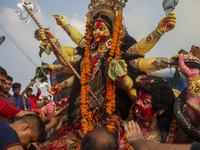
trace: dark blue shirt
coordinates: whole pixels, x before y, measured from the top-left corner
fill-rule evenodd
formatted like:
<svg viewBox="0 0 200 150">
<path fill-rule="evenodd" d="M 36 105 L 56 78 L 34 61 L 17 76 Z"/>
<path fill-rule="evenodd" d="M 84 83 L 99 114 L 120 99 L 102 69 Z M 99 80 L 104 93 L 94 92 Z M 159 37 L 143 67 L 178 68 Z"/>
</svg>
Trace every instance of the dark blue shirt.
<svg viewBox="0 0 200 150">
<path fill-rule="evenodd" d="M 191 149 L 192 150 L 200 150 L 200 142 L 199 142 L 195 144 L 192 144 Z"/>
<path fill-rule="evenodd" d="M 14 129 L 13 129 L 8 125 L 6 123 L 0 122 L 0 150 L 5 150 L 10 147 L 18 145 L 21 145 L 20 141 L 17 134 Z"/>
<path fill-rule="evenodd" d="M 24 110 L 23 101 L 21 96 L 17 97 L 14 95 L 13 96 L 15 97 L 16 101 L 16 107 L 22 110 Z M 30 108 L 31 110 L 31 105 L 26 97 L 25 96 L 25 101 L 27 109 Z"/>
</svg>

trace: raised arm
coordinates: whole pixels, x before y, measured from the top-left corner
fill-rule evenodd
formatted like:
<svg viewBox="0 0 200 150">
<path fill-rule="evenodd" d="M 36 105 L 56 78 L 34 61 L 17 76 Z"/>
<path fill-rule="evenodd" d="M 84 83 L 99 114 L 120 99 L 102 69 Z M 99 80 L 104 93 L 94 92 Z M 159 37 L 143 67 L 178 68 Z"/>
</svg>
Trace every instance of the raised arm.
<svg viewBox="0 0 200 150">
<path fill-rule="evenodd" d="M 159 23 L 155 30 L 151 33 L 145 37 L 140 41 L 132 46 L 128 49 L 127 53 L 129 53 L 133 55 L 137 54 L 139 55 L 143 55 L 145 54 L 152 49 L 159 40 L 163 34 L 171 30 L 175 27 L 176 19 L 175 13 L 174 12 L 170 12 L 168 16 L 164 17 Z"/>
<path fill-rule="evenodd" d="M 74 43 L 81 47 L 84 47 L 85 46 L 83 40 L 84 42 L 84 36 L 78 31 L 74 28 L 68 23 L 67 22 L 65 16 L 56 14 L 57 15 L 52 15 L 55 17 L 57 24 L 61 26 L 63 30 L 67 31 L 66 32 Z"/>
</svg>

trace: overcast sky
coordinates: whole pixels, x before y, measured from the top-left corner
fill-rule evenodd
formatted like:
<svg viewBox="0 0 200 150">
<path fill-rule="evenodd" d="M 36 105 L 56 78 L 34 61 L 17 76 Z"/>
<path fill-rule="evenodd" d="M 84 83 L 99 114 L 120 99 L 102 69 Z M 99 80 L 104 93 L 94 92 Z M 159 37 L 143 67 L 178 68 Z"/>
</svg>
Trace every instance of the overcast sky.
<svg viewBox="0 0 200 150">
<path fill-rule="evenodd" d="M 25 24 L 24 21 L 20 20 L 15 10 L 19 9 L 16 4 L 22 1 L 18 0 L 0 0 L 0 36 L 5 35 L 6 39 L 0 47 L 0 65 L 6 69 L 10 75 L 14 78 L 14 82 L 18 82 L 22 84 L 22 90 L 26 87 L 30 80 L 33 76 L 34 78 L 36 66 L 40 66 L 42 61 L 48 63 L 52 63 L 56 58 L 52 53 L 49 57 L 44 53 L 41 59 L 38 54 L 40 42 L 34 38 L 34 31 L 38 28 L 32 19 L 29 24 Z M 146 57 L 158 57 L 156 56 L 169 57 L 175 55 L 181 49 L 189 51 L 192 45 L 200 46 L 200 15 L 199 10 L 200 4 L 200 0 L 180 0 L 174 11 L 176 13 L 177 19 L 176 27 L 172 31 L 168 32 L 161 38 L 159 42 L 151 51 L 146 54 Z M 31 2 L 35 3 L 41 11 L 34 15 L 44 28 L 50 28 L 50 31 L 58 38 L 62 45 L 75 47 L 75 45 L 69 38 L 65 32 L 57 25 L 52 15 L 55 14 L 60 14 L 65 15 L 69 23 L 83 34 L 85 33 L 85 27 L 87 8 L 90 0 L 37 0 L 32 0 Z M 144 37 L 155 29 L 158 23 L 166 15 L 162 7 L 162 0 L 129 0 L 124 10 L 124 22 L 130 35 L 139 41 Z M 42 95 L 47 95 L 46 88 L 45 86 L 42 90 Z M 24 55 L 21 50 L 27 54 L 28 58 Z M 34 93 L 37 91 L 34 87 Z M 12 42 L 14 40 L 15 44 Z M 30 57 L 32 61 L 29 60 Z"/>
</svg>

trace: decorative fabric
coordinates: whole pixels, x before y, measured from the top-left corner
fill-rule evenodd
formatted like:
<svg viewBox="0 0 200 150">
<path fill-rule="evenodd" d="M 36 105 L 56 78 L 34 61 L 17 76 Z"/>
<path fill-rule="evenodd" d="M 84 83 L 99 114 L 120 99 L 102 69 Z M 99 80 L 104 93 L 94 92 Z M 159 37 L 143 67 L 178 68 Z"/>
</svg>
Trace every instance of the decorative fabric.
<svg viewBox="0 0 200 150">
<path fill-rule="evenodd" d="M 124 64 L 122 60 L 120 60 L 112 59 L 109 64 L 108 73 L 109 76 L 114 82 L 117 77 L 121 77 L 125 75 L 126 74 L 124 70 Z"/>
</svg>

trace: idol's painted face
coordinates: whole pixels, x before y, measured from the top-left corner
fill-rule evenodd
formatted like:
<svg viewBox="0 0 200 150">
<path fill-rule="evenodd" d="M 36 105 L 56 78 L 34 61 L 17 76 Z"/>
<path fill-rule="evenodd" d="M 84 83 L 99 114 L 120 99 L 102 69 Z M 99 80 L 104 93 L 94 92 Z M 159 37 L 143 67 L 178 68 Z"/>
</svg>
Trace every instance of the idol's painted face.
<svg viewBox="0 0 200 150">
<path fill-rule="evenodd" d="M 153 114 L 152 106 L 151 95 L 149 95 L 149 94 L 145 92 L 140 90 L 138 93 L 138 97 L 136 101 L 135 114 L 139 119 L 144 120 L 152 120 L 155 116 L 154 112 Z"/>
<path fill-rule="evenodd" d="M 108 38 L 110 34 L 108 27 L 102 22 L 104 21 L 98 21 L 94 24 L 93 35 L 94 39 L 96 43 L 100 43 L 106 41 Z"/>
</svg>

